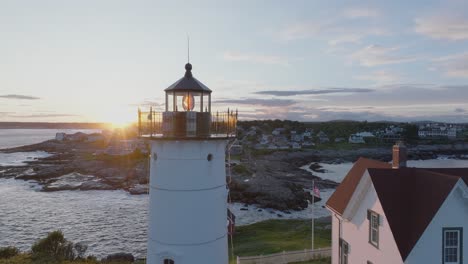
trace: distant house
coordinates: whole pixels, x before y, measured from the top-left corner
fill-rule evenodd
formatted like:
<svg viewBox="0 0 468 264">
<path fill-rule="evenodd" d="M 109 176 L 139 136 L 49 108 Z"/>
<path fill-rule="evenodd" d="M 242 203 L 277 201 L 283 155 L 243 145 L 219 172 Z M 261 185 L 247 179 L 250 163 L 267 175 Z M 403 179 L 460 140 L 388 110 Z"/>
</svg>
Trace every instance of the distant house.
<svg viewBox="0 0 468 264">
<path fill-rule="evenodd" d="M 375 135 L 373 133 L 369 132 L 359 132 L 355 134 L 358 136 L 360 136 L 364 138 L 369 137 L 375 137 Z"/>
<path fill-rule="evenodd" d="M 66 136 L 66 133 L 60 132 L 58 133 L 56 133 L 55 140 L 61 141 L 65 140 Z"/>
<path fill-rule="evenodd" d="M 277 136 L 278 136 L 285 132 L 285 128 L 276 128 L 272 131 L 272 135 Z"/>
<path fill-rule="evenodd" d="M 468 256 L 468 168 L 449 169 L 445 168 L 406 168 L 406 148 L 402 145 L 394 145 L 393 164 L 361 158 L 353 166 L 326 204 L 327 209 L 332 213 L 332 264 L 351 263 L 399 264 L 426 263 L 466 263 Z"/>
<path fill-rule="evenodd" d="M 364 137 L 360 136 L 356 134 L 353 134 L 349 136 L 348 141 L 349 143 L 356 144 L 364 144 L 365 142 Z"/>
<path fill-rule="evenodd" d="M 318 138 L 320 143 L 325 143 L 329 142 L 329 139 L 327 135 L 322 131 L 321 130 L 318 134 L 317 132 L 317 136 Z"/>
<path fill-rule="evenodd" d="M 304 140 L 304 135 L 302 133 L 298 133 L 295 131 L 291 131 L 290 135 L 291 141 L 298 142 L 300 142 Z"/>
<path fill-rule="evenodd" d="M 446 124 L 431 123 L 424 125 L 420 126 L 418 132 L 418 136 L 421 138 L 441 138 L 456 139 L 458 131 L 459 133 L 460 131 L 460 127 L 453 124 Z"/>
<path fill-rule="evenodd" d="M 302 148 L 300 144 L 296 142 L 293 142 L 291 145 L 292 148 L 295 149 L 301 149 Z"/>
</svg>

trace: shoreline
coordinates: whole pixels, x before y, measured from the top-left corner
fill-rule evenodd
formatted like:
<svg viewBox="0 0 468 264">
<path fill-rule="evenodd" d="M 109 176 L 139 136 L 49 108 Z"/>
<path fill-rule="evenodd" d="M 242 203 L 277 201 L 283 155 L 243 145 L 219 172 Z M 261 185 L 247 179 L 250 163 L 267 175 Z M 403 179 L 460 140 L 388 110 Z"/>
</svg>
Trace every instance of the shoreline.
<svg viewBox="0 0 468 264">
<path fill-rule="evenodd" d="M 35 181 L 42 187 L 41 191 L 82 190 L 122 190 L 135 195 L 148 193 L 149 167 L 146 154 L 140 151 L 135 151 L 125 155 L 109 155 L 104 153 L 107 145 L 100 143 L 49 140 L 41 143 L 12 148 L 0 149 L 0 154 L 10 154 L 20 152 L 30 152 L 45 151 L 51 155 L 33 160 L 27 160 L 20 166 L 0 166 L 0 177 Z M 300 211 L 306 209 L 312 197 L 307 190 L 314 179 L 319 189 L 335 189 L 339 182 L 322 177 L 323 169 L 320 163 L 327 164 L 339 164 L 353 162 L 360 157 L 365 157 L 385 161 L 391 161 L 391 148 L 385 146 L 371 147 L 365 146 L 361 148 L 349 150 L 335 149 L 288 151 L 276 151 L 270 154 L 255 156 L 245 155 L 250 158 L 232 164 L 230 188 L 232 201 L 248 205 L 255 205 L 261 208 L 270 208 L 282 211 Z M 464 160 L 468 159 L 468 144 L 462 143 L 455 144 L 408 146 L 408 159 L 421 160 L 436 159 L 440 157 L 445 157 Z"/>
</svg>

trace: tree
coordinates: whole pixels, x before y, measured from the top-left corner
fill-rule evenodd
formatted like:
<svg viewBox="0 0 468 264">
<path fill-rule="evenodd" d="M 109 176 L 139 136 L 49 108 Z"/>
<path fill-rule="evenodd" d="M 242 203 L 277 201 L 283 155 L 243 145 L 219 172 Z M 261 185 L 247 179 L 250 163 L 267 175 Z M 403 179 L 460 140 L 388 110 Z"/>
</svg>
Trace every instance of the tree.
<svg viewBox="0 0 468 264">
<path fill-rule="evenodd" d="M 61 231 L 53 231 L 45 238 L 41 239 L 33 244 L 32 248 L 32 255 L 33 259 L 37 261 L 50 262 L 60 262 L 66 260 L 75 260 L 77 257 L 82 259 L 87 249 L 87 246 L 83 244 L 79 243 L 75 244 L 71 242 L 66 239 Z"/>
</svg>

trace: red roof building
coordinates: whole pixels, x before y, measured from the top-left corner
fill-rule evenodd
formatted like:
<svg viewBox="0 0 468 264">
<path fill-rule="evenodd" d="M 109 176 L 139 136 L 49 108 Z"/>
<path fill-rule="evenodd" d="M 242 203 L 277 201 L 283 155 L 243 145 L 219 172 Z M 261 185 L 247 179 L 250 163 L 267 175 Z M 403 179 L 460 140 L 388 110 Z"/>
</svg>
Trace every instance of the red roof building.
<svg viewBox="0 0 468 264">
<path fill-rule="evenodd" d="M 332 263 L 387 263 L 391 264 L 404 263 L 468 263 L 468 247 L 463 242 L 468 243 L 468 168 L 406 168 L 406 148 L 401 144 L 394 147 L 393 164 L 362 158 L 357 161 L 326 204 L 332 215 Z"/>
</svg>

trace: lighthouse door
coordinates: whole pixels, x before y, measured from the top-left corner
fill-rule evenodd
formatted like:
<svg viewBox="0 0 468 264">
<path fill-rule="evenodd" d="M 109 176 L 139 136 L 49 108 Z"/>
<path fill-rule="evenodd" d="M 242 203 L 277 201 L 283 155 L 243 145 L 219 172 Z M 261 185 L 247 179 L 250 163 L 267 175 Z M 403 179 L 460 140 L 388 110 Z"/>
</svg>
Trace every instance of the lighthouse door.
<svg viewBox="0 0 468 264">
<path fill-rule="evenodd" d="M 175 262 L 171 259 L 164 259 L 164 260 L 163 264 L 174 264 Z"/>
</svg>

